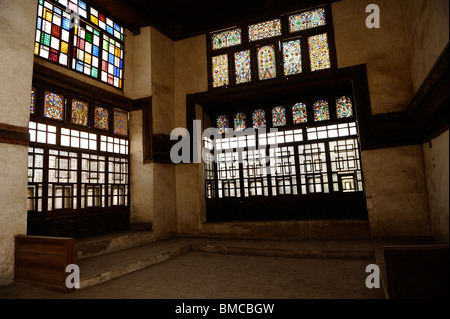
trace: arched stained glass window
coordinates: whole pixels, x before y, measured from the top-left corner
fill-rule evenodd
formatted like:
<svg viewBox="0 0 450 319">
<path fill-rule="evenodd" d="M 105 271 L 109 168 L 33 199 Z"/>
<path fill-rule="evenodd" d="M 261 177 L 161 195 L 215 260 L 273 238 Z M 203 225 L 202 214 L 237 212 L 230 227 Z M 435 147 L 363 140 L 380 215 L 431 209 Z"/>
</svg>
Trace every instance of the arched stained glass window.
<svg viewBox="0 0 450 319">
<path fill-rule="evenodd" d="M 318 9 L 312 10 L 293 15 L 289 16 L 289 32 L 293 32 L 310 29 L 316 27 L 326 25 L 325 10 L 323 7 Z"/>
<path fill-rule="evenodd" d="M 259 75 L 259 79 L 262 80 L 271 79 L 276 77 L 276 62 L 274 46 L 272 45 L 268 45 L 257 48 L 257 53 L 258 65 Z"/>
<path fill-rule="evenodd" d="M 289 75 L 298 74 L 302 72 L 302 61 L 301 48 L 300 39 L 291 41 L 283 42 L 283 56 L 284 74 Z"/>
<path fill-rule="evenodd" d="M 307 121 L 307 112 L 306 105 L 303 103 L 297 103 L 292 107 L 293 117 L 293 123 L 295 124 L 306 123 Z"/>
<path fill-rule="evenodd" d="M 129 113 L 116 110 L 114 110 L 114 133 L 125 136 L 128 135 L 128 114 Z"/>
<path fill-rule="evenodd" d="M 245 83 L 251 81 L 251 71 L 250 54 L 250 50 L 247 50 L 243 51 L 237 52 L 234 54 L 235 62 L 236 84 Z"/>
<path fill-rule="evenodd" d="M 75 100 L 73 100 L 72 103 L 71 118 L 71 122 L 74 124 L 86 126 L 88 125 L 88 121 L 89 107 L 87 103 L 81 101 Z"/>
<path fill-rule="evenodd" d="M 286 114 L 285 107 L 281 106 L 277 106 L 277 107 L 272 108 L 272 125 L 275 127 L 285 126 L 286 124 Z"/>
<path fill-rule="evenodd" d="M 36 109 L 35 105 L 36 97 L 35 95 L 36 89 L 33 87 L 31 91 L 30 108 L 30 112 L 31 114 L 35 114 L 35 107 Z"/>
<path fill-rule="evenodd" d="M 261 109 L 256 109 L 258 110 L 254 110 L 252 114 L 253 126 L 255 128 L 266 128 L 266 120 L 265 111 Z"/>
<path fill-rule="evenodd" d="M 61 95 L 49 92 L 45 92 L 44 107 L 44 117 L 50 118 L 52 119 L 63 120 L 64 118 L 64 97 Z"/>
<path fill-rule="evenodd" d="M 108 130 L 109 128 L 109 112 L 108 108 L 98 107 L 99 106 L 95 107 L 94 118 L 94 127 L 100 129 L 104 130 Z"/>
<path fill-rule="evenodd" d="M 212 57 L 212 63 L 213 83 L 213 87 L 219 87 L 229 85 L 228 56 L 229 55 L 225 54 L 224 55 L 220 55 L 218 56 Z"/>
<path fill-rule="evenodd" d="M 336 100 L 336 106 L 337 118 L 339 119 L 343 118 L 352 117 L 353 115 L 353 110 L 352 103 L 350 98 L 345 96 L 342 96 Z"/>
<path fill-rule="evenodd" d="M 313 106 L 314 108 L 314 117 L 315 121 L 321 121 L 328 120 L 330 119 L 329 114 L 328 102 L 324 100 L 318 100 L 320 101 L 316 101 Z"/>
<path fill-rule="evenodd" d="M 219 115 L 216 120 L 216 125 L 219 131 L 219 133 L 224 133 L 228 131 L 229 127 L 229 120 L 227 115 Z"/>
<path fill-rule="evenodd" d="M 309 37 L 308 40 L 309 51 L 310 55 L 311 71 L 321 70 L 323 69 L 327 69 L 331 67 L 330 61 L 330 57 L 328 45 L 328 38 L 326 33 L 318 35 Z"/>
<path fill-rule="evenodd" d="M 237 131 L 241 131 L 245 129 L 246 129 L 247 125 L 246 124 L 246 114 L 242 112 L 239 112 L 235 114 L 234 121 L 234 129 Z"/>
</svg>

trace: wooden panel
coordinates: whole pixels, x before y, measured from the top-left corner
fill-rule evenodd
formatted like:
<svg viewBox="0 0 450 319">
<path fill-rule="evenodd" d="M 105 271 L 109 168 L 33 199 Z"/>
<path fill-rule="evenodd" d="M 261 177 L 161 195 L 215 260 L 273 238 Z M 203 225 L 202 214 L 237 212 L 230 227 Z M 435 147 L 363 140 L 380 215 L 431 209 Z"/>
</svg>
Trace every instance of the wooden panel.
<svg viewBox="0 0 450 319">
<path fill-rule="evenodd" d="M 427 245 L 419 245 L 417 246 L 390 246 L 384 247 L 384 253 L 388 291 L 389 299 L 434 299 L 449 298 L 449 246 Z"/>
<path fill-rule="evenodd" d="M 65 286 L 65 281 L 68 274 L 65 271 L 67 265 L 75 263 L 75 238 L 35 236 L 26 236 L 20 235 L 15 237 L 15 271 L 14 280 L 17 282 L 27 283 L 42 286 L 46 288 L 61 291 L 66 291 L 70 290 Z"/>
</svg>

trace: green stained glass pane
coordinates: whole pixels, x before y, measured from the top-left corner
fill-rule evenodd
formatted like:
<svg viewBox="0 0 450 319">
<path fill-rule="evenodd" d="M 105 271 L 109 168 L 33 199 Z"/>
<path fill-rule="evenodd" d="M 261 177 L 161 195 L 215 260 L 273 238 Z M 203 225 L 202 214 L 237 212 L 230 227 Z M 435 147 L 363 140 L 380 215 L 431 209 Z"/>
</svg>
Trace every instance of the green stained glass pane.
<svg viewBox="0 0 450 319">
<path fill-rule="evenodd" d="M 235 60 L 235 64 L 236 82 L 237 84 L 244 83 L 251 81 L 251 71 L 250 54 L 250 50 L 246 50 L 244 51 L 238 52 L 234 54 Z"/>
<path fill-rule="evenodd" d="M 94 120 L 94 124 L 95 128 L 106 130 L 110 129 L 109 128 L 109 111 L 107 108 L 99 107 L 95 107 Z"/>
<path fill-rule="evenodd" d="M 341 119 L 342 118 L 352 117 L 353 115 L 353 110 L 352 103 L 350 98 L 345 96 L 339 97 L 336 101 L 337 118 Z"/>
<path fill-rule="evenodd" d="M 274 127 L 286 126 L 286 115 L 285 108 L 282 106 L 277 106 L 272 109 L 272 123 Z"/>
<path fill-rule="evenodd" d="M 86 126 L 88 125 L 88 119 L 89 107 L 87 103 L 81 101 L 75 100 L 73 100 L 72 105 L 72 109 L 71 120 L 73 124 L 81 125 Z"/>
<path fill-rule="evenodd" d="M 241 131 L 246 129 L 246 117 L 245 113 L 241 112 L 239 112 L 235 114 L 234 121 L 234 129 L 237 131 Z"/>
<path fill-rule="evenodd" d="M 52 119 L 63 120 L 64 116 L 64 99 L 61 95 L 53 93 L 47 92 L 45 93 L 44 106 L 44 117 L 50 118 Z"/>
<path fill-rule="evenodd" d="M 100 36 L 100 32 L 98 30 L 94 29 L 94 31 L 93 31 L 96 36 Z"/>
<path fill-rule="evenodd" d="M 91 71 L 91 73 L 92 77 L 97 78 L 98 76 L 98 69 L 93 67 Z"/>
<path fill-rule="evenodd" d="M 103 41 L 103 49 L 107 51 L 108 51 L 109 47 L 109 45 L 108 41 L 104 40 Z"/>
<path fill-rule="evenodd" d="M 49 34 L 43 33 L 41 35 L 41 43 L 47 46 L 50 46 L 50 40 L 51 38 Z"/>
<path fill-rule="evenodd" d="M 125 136 L 128 135 L 128 113 L 115 110 L 114 113 L 114 133 Z"/>
<path fill-rule="evenodd" d="M 93 36 L 92 33 L 88 32 L 86 32 L 85 39 L 86 37 L 86 41 L 90 42 L 91 44 L 93 40 Z"/>
<path fill-rule="evenodd" d="M 293 117 L 293 123 L 295 124 L 306 123 L 307 121 L 307 114 L 306 105 L 303 103 L 297 103 L 292 107 Z"/>
<path fill-rule="evenodd" d="M 326 33 L 318 35 L 309 37 L 308 42 L 310 58 L 311 66 L 311 71 L 321 70 L 323 69 L 327 69 L 331 67 L 330 62 L 330 58 L 328 45 L 327 34 Z"/>
<path fill-rule="evenodd" d="M 315 121 L 321 121 L 328 120 L 330 119 L 329 114 L 328 102 L 324 100 L 319 100 L 314 103 L 314 117 Z"/>
</svg>

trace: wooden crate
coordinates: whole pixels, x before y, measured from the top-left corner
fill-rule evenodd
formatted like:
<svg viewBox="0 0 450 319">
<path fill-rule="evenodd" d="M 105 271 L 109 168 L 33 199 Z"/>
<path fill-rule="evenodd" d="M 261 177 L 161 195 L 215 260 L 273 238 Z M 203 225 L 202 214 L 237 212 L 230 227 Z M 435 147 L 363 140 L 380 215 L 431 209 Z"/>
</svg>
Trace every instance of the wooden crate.
<svg viewBox="0 0 450 319">
<path fill-rule="evenodd" d="M 69 290 L 66 286 L 65 280 L 69 274 L 65 272 L 68 264 L 75 264 L 75 239 L 63 237 L 31 236 L 19 235 L 15 237 L 15 268 L 14 279 L 16 282 L 27 283 L 44 287 L 49 289 L 67 292 Z"/>
</svg>

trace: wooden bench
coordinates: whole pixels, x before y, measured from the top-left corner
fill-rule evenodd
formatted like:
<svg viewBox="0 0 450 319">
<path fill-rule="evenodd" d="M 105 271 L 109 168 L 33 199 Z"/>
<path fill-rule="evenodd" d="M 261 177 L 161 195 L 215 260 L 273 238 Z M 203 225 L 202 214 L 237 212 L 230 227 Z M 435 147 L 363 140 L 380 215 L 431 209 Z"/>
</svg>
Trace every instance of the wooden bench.
<svg viewBox="0 0 450 319">
<path fill-rule="evenodd" d="M 61 291 L 65 292 L 71 290 L 66 287 L 66 279 L 69 274 L 65 272 L 67 265 L 75 263 L 75 239 L 71 238 L 55 237 L 19 235 L 15 237 L 15 260 L 14 279 L 16 282 L 27 283 L 44 287 L 49 289 Z"/>
<path fill-rule="evenodd" d="M 389 299 L 438 299 L 449 298 L 449 246 L 435 245 L 409 245 L 405 246 L 385 246 L 383 250 L 385 263 L 388 295 Z"/>
</svg>

